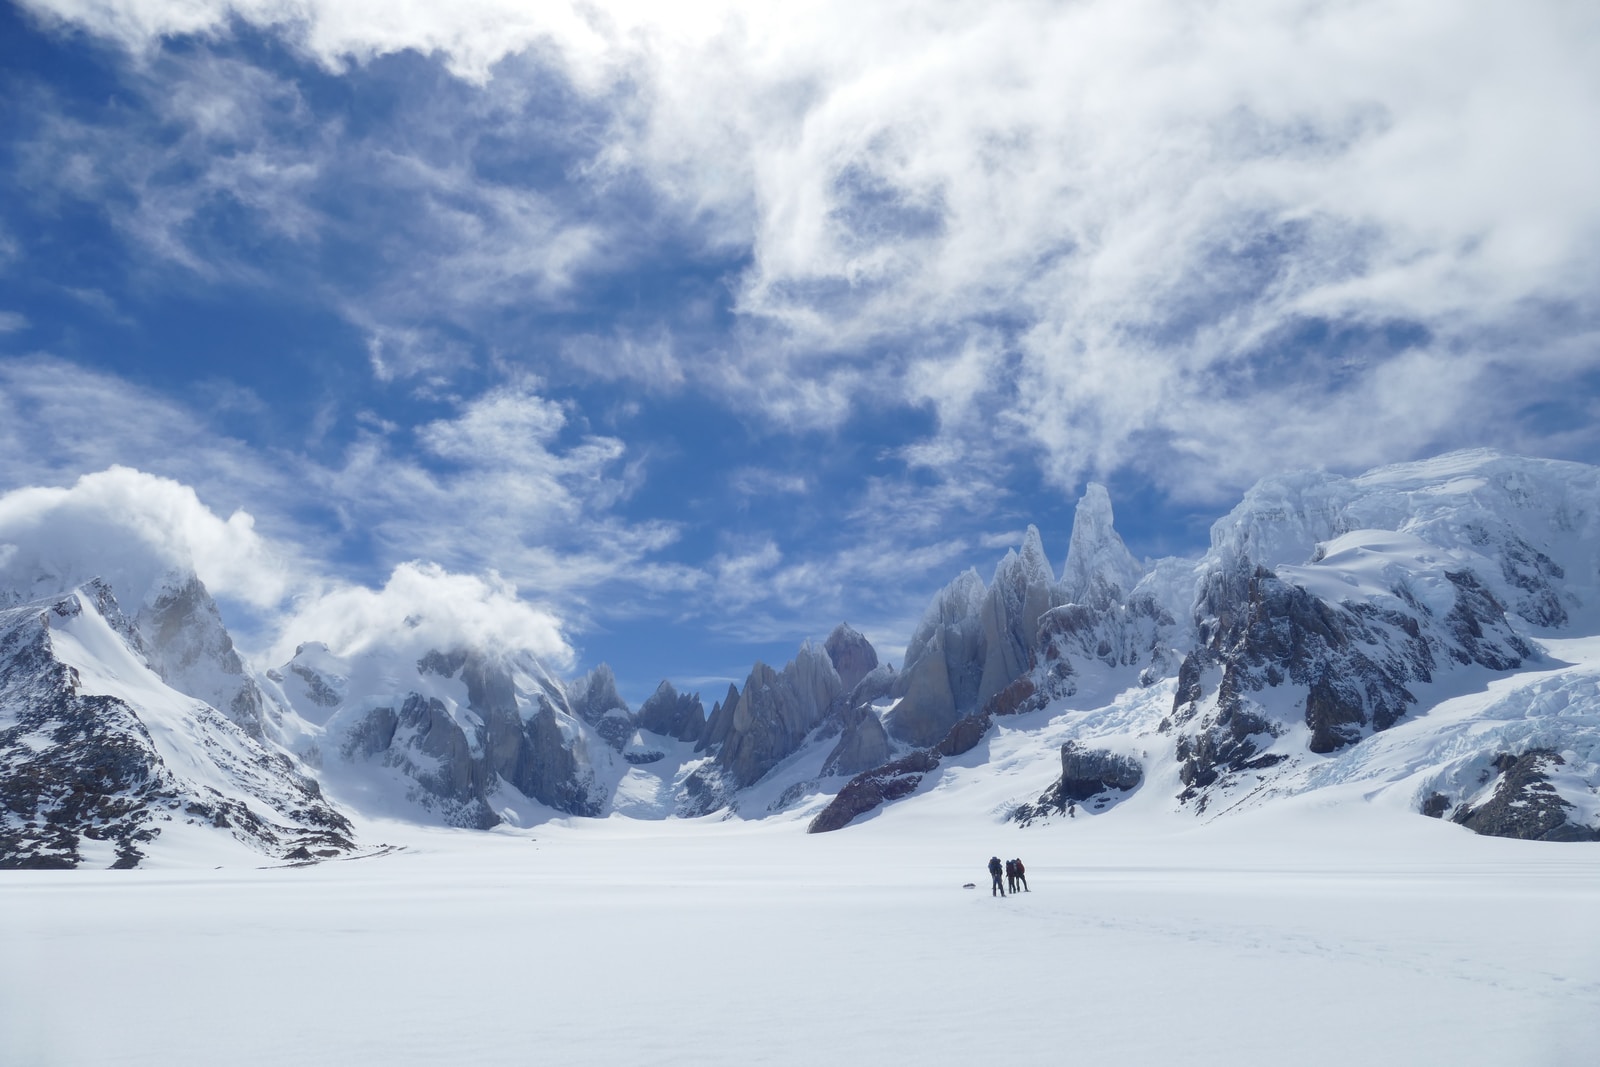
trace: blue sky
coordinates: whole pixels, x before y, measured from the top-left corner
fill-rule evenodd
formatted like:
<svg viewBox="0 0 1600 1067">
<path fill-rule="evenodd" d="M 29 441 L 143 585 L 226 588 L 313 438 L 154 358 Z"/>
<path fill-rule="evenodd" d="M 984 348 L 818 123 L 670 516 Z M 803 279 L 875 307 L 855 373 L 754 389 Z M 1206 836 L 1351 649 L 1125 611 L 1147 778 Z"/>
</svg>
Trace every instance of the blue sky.
<svg viewBox="0 0 1600 1067">
<path fill-rule="evenodd" d="M 1352 471 L 1475 444 L 1593 462 L 1600 456 L 1600 11 L 1588 4 L 1134 2 L 707 6 L 470 0 L 418 10 L 363 0 L 32 0 L 0 6 L 0 493 L 102 476 L 83 500 L 167 500 L 189 557 L 235 561 L 209 576 L 246 648 L 265 658 L 314 633 L 351 594 L 482 596 L 482 611 L 530 610 L 552 625 L 540 650 L 567 670 L 609 660 L 635 703 L 664 676 L 714 697 L 758 657 L 778 662 L 848 618 L 894 663 L 931 593 L 971 565 L 985 577 L 1031 521 L 1059 570 L 1082 484 L 1107 483 L 1124 537 L 1139 556 L 1199 552 L 1214 520 L 1260 475 L 1295 466 Z"/>
</svg>

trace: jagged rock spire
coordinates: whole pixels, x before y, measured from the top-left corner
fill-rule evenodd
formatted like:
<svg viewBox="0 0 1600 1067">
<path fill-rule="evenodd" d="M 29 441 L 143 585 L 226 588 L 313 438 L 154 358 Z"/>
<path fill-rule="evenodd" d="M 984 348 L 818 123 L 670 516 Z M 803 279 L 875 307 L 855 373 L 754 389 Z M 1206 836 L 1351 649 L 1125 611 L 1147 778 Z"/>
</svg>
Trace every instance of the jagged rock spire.
<svg viewBox="0 0 1600 1067">
<path fill-rule="evenodd" d="M 1064 601 L 1102 608 L 1124 600 L 1144 574 L 1144 568 L 1132 555 L 1114 528 L 1112 507 L 1108 491 L 1100 483 L 1089 483 L 1075 510 L 1074 522 L 1060 587 Z"/>
</svg>

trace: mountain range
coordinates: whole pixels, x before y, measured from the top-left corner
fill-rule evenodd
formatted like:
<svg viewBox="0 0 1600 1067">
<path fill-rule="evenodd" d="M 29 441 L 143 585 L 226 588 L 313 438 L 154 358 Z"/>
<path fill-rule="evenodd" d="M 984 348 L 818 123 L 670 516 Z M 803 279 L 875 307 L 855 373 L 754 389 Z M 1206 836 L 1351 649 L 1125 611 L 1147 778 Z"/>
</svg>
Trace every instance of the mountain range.
<svg viewBox="0 0 1600 1067">
<path fill-rule="evenodd" d="M 890 803 L 911 803 L 952 775 L 1018 774 L 1018 794 L 995 818 L 1028 825 L 1060 818 L 1117 818 L 1137 795 L 1141 810 L 1204 819 L 1318 790 L 1336 802 L 1382 802 L 1412 816 L 1447 819 L 1477 833 L 1550 841 L 1600 841 L 1600 467 L 1471 450 L 1348 476 L 1304 471 L 1261 480 L 1212 528 L 1210 548 L 1197 558 L 1135 559 L 1116 531 L 1109 493 L 1092 483 L 1080 501 L 1059 572 L 1032 526 L 986 580 L 969 569 L 934 595 L 894 670 L 864 636 L 844 623 L 779 667 L 759 662 L 710 704 L 665 682 L 635 710 L 620 697 L 610 667 L 563 680 L 525 650 L 435 646 L 421 636 L 339 653 L 309 635 L 288 661 L 258 672 L 239 657 L 212 596 L 194 572 L 139 558 L 125 544 L 73 559 L 23 545 L 0 545 L 0 867 L 134 866 L 156 853 L 181 856 L 186 839 L 226 837 L 254 861 L 313 862 L 376 847 L 367 828 L 393 818 L 481 830 L 569 817 L 789 819 L 812 832 L 836 831 Z M 989 757 L 1000 732 L 1035 754 L 1023 773 Z"/>
</svg>

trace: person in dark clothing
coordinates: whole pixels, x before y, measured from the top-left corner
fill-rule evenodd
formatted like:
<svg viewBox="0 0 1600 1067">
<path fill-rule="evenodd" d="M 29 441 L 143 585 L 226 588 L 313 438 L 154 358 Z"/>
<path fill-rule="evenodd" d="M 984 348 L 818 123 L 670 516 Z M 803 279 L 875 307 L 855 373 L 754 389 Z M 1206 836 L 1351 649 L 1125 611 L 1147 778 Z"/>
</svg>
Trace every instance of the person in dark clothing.
<svg viewBox="0 0 1600 1067">
<path fill-rule="evenodd" d="M 1019 857 L 1011 861 L 1016 881 L 1013 886 L 1013 892 L 1016 891 L 1015 885 L 1020 884 L 1023 891 L 1031 892 L 1027 885 L 1025 874 L 1025 868 Z"/>
<path fill-rule="evenodd" d="M 988 863 L 988 869 L 992 877 L 992 885 L 991 896 L 998 895 L 1002 897 L 1006 895 L 1001 881 L 1002 873 L 1002 861 L 997 857 L 992 857 Z"/>
<path fill-rule="evenodd" d="M 1015 860 L 1008 860 L 1004 863 L 1008 890 L 1012 893 L 1017 892 L 1017 877 L 1015 864 Z"/>
</svg>

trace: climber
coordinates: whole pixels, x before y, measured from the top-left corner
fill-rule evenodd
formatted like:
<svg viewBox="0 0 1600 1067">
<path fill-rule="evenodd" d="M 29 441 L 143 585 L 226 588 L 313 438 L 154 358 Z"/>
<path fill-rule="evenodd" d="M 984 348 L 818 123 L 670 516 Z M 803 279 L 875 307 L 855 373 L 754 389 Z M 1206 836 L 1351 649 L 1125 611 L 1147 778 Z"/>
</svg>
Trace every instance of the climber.
<svg viewBox="0 0 1600 1067">
<path fill-rule="evenodd" d="M 1006 894 L 1001 881 L 1002 873 L 1002 861 L 997 857 L 992 856 L 987 866 L 992 878 L 992 885 L 991 896 L 999 895 L 1003 898 Z"/>
</svg>

